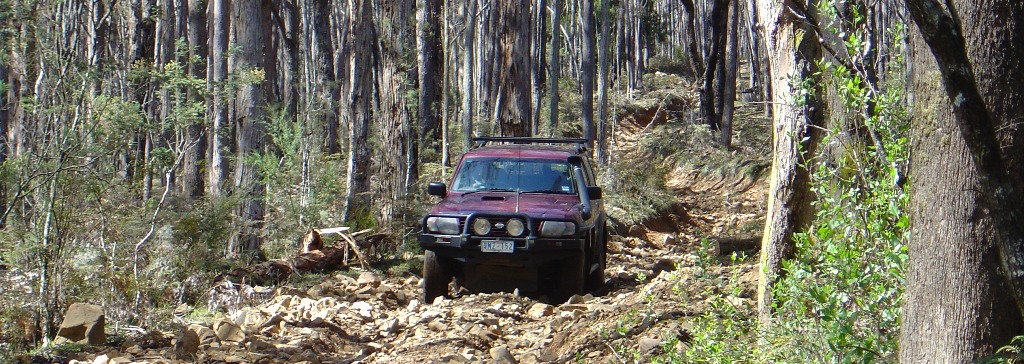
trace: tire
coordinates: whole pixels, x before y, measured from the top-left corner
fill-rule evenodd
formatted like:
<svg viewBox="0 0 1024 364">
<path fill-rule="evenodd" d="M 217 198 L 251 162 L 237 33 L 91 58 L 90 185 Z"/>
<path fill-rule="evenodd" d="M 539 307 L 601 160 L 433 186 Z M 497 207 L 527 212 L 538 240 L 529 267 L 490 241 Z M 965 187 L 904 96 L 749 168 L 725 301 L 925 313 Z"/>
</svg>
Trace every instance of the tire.
<svg viewBox="0 0 1024 364">
<path fill-rule="evenodd" d="M 579 253 L 571 256 L 565 259 L 560 266 L 558 270 L 559 275 L 553 291 L 550 296 L 553 304 L 560 304 L 565 302 L 574 295 L 583 293 L 585 274 L 585 254 Z"/>
<path fill-rule="evenodd" d="M 452 266 L 450 259 L 440 256 L 427 249 L 424 253 L 423 276 L 423 294 L 422 299 L 425 304 L 431 304 L 437 296 L 448 296 L 449 292 L 449 284 L 453 279 Z"/>
<path fill-rule="evenodd" d="M 585 290 L 589 292 L 594 291 L 602 287 L 605 282 L 605 270 L 607 262 L 607 229 L 603 229 L 598 235 L 600 236 L 600 240 L 594 244 L 595 253 L 593 254 L 594 260 L 589 264 L 587 266 L 588 271 L 596 262 L 598 264 L 598 268 L 594 271 L 589 273 L 586 278 L 585 286 Z"/>
</svg>

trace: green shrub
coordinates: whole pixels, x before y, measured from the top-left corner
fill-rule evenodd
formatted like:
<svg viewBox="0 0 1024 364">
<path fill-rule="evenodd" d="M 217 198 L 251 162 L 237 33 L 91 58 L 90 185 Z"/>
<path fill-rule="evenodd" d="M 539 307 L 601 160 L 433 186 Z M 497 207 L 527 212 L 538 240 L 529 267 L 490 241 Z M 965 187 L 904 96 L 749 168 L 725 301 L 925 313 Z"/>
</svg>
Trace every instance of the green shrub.
<svg viewBox="0 0 1024 364">
<path fill-rule="evenodd" d="M 810 228 L 794 235 L 795 257 L 783 262 L 784 274 L 772 289 L 774 315 L 770 329 L 762 334 L 764 361 L 860 363 L 865 362 L 894 362 L 898 348 L 898 336 L 909 233 L 909 220 L 907 214 L 908 193 L 902 187 L 900 169 L 909 159 L 907 136 L 908 121 L 903 94 L 901 49 L 894 49 L 889 65 L 888 83 L 877 87 L 887 91 L 879 92 L 863 78 L 861 73 L 844 64 L 827 61 L 818 62 L 821 79 L 845 109 L 833 110 L 844 115 L 843 124 L 826 133 L 820 144 L 835 147 L 833 156 L 817 156 L 810 161 L 812 191 L 815 197 L 816 217 Z M 837 29 L 833 29 L 853 54 L 862 46 L 863 29 L 844 35 Z M 865 19 L 854 14 L 852 19 L 839 19 L 830 4 L 826 12 L 839 21 L 832 26 L 846 25 L 855 28 Z M 852 134 L 847 130 L 866 130 L 875 132 L 878 139 Z M 895 29 L 896 44 L 901 44 L 903 30 Z"/>
</svg>

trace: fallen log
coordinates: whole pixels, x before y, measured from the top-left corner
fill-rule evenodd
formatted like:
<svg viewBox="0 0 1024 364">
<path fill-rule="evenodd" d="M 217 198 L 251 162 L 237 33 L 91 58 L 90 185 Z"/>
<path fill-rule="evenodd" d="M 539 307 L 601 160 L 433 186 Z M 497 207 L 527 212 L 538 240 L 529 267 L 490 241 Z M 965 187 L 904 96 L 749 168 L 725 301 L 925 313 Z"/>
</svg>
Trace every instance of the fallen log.
<svg viewBox="0 0 1024 364">
<path fill-rule="evenodd" d="M 379 244 L 386 236 L 385 234 L 376 234 L 357 239 L 352 235 L 359 236 L 371 231 L 365 230 L 349 235 L 349 228 L 312 229 L 300 240 L 301 248 L 297 256 L 279 259 L 245 267 L 237 268 L 214 278 L 213 283 L 215 285 L 228 281 L 235 284 L 243 284 L 252 286 L 275 284 L 284 280 L 294 273 L 312 273 L 336 270 L 349 265 L 349 255 L 354 252 L 361 267 L 365 269 L 369 267 L 369 262 L 363 254 L 364 248 L 372 248 Z M 322 234 L 338 234 L 342 237 L 340 246 L 325 246 L 322 238 Z"/>
</svg>

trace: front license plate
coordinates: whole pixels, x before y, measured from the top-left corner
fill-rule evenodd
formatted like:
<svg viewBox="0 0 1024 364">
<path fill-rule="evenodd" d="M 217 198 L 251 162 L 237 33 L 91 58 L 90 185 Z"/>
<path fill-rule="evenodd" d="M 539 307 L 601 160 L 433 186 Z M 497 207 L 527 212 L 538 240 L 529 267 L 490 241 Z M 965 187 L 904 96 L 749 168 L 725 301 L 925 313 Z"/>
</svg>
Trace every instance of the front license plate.
<svg viewBox="0 0 1024 364">
<path fill-rule="evenodd" d="M 514 251 L 514 241 L 490 240 L 485 240 L 481 242 L 481 251 L 484 252 L 511 253 Z"/>
</svg>

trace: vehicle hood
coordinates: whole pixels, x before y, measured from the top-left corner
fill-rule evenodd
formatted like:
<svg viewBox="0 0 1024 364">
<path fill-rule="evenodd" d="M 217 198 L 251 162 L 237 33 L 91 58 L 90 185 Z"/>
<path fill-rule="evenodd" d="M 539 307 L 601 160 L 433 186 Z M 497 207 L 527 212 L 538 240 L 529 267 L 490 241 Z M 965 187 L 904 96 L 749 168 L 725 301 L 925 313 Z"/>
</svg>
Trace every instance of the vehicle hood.
<svg viewBox="0 0 1024 364">
<path fill-rule="evenodd" d="M 515 192 L 479 192 L 465 195 L 457 194 L 450 194 L 431 209 L 431 214 L 467 214 L 479 212 L 484 213 L 517 213 L 517 200 Z M 518 211 L 533 218 L 560 219 L 578 219 L 580 214 L 578 207 L 580 203 L 579 197 L 575 195 L 553 194 L 519 194 Z"/>
</svg>

